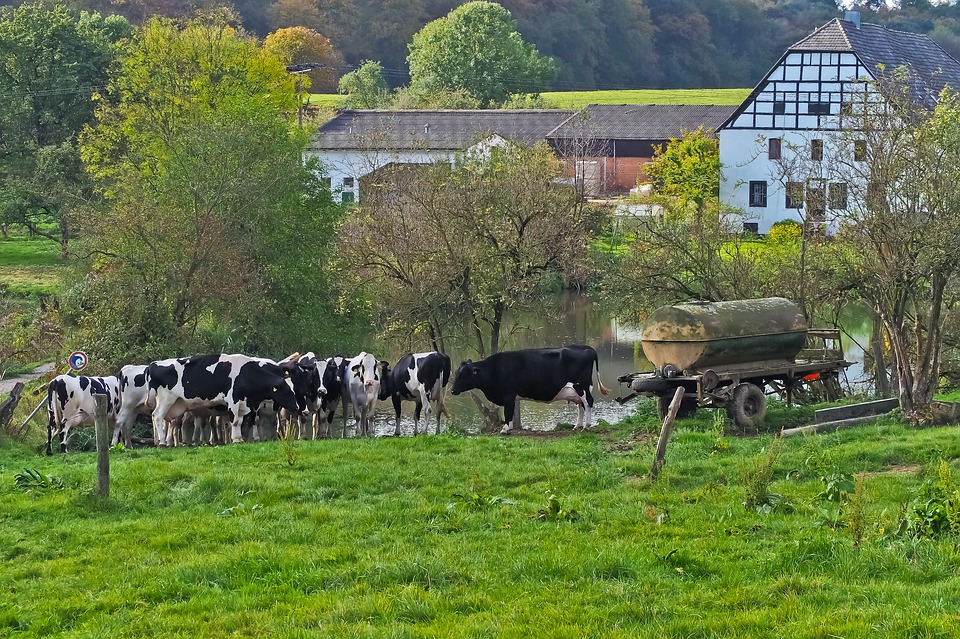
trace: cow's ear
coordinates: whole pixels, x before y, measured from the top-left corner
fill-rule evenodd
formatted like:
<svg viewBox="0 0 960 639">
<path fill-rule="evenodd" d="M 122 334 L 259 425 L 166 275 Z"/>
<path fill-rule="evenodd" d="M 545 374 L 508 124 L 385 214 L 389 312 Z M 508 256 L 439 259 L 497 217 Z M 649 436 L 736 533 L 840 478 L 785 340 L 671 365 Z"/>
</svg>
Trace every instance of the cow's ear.
<svg viewBox="0 0 960 639">
<path fill-rule="evenodd" d="M 360 367 L 360 365 L 359 364 L 352 367 L 351 366 L 351 370 L 353 373 L 357 373 L 359 371 Z"/>
</svg>

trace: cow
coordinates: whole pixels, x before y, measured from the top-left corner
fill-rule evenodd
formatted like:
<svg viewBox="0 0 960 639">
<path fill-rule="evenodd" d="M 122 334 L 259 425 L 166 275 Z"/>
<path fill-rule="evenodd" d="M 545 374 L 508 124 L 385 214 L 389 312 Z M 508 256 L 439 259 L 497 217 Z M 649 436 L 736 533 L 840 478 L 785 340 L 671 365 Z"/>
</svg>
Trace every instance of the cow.
<svg viewBox="0 0 960 639">
<path fill-rule="evenodd" d="M 346 367 L 351 358 L 347 358 L 337 355 L 324 360 L 322 364 L 318 363 L 318 368 L 321 372 L 321 409 L 317 414 L 314 426 L 314 436 L 319 438 L 321 426 L 323 430 L 323 436 L 330 437 L 330 429 L 338 403 L 342 404 L 343 420 L 343 426 L 342 437 L 346 437 L 347 409 L 349 398 L 346 384 L 344 383 Z"/>
<path fill-rule="evenodd" d="M 117 419 L 113 440 L 114 445 L 122 440 L 125 446 L 131 446 L 131 432 L 132 426 L 138 414 L 151 414 L 155 406 L 155 402 L 151 399 L 147 382 L 147 365 L 126 365 L 121 368 L 119 377 L 120 383 L 121 404 Z"/>
<path fill-rule="evenodd" d="M 60 435 L 60 452 L 66 454 L 70 428 L 94 424 L 96 408 L 95 394 L 105 395 L 107 399 L 107 425 L 115 426 L 120 405 L 120 382 L 116 376 L 98 377 L 59 375 L 49 383 L 47 396 L 48 422 L 48 437 L 46 455 L 52 455 L 52 439 L 54 434 Z"/>
<path fill-rule="evenodd" d="M 380 391 L 383 367 L 387 362 L 379 361 L 372 355 L 365 352 L 361 353 L 347 361 L 344 368 L 344 384 L 357 421 L 358 434 L 363 437 L 368 434 L 369 427 Z"/>
<path fill-rule="evenodd" d="M 307 411 L 306 403 L 295 393 L 292 369 L 270 361 L 236 354 L 232 355 L 210 355 L 182 358 L 151 363 L 147 369 L 148 391 L 156 396 L 156 406 L 153 412 L 153 422 L 158 444 L 166 443 L 165 419 L 176 418 L 188 410 L 225 406 L 231 425 L 231 440 L 235 443 L 242 441 L 241 426 L 244 417 L 267 401 L 273 401 L 281 407 L 300 414 Z"/>
<path fill-rule="evenodd" d="M 296 358 L 296 371 L 291 368 L 292 356 L 286 360 L 287 364 L 280 364 L 295 372 L 294 377 L 295 392 L 304 399 L 307 413 L 302 415 L 293 414 L 284 409 L 280 411 L 280 425 L 284 426 L 296 419 L 299 425 L 299 436 L 302 438 L 306 429 L 306 424 L 314 421 L 317 414 L 322 410 L 325 390 L 323 384 L 320 362 L 312 351 Z M 278 428 L 278 433 L 285 437 L 289 431 L 289 426 L 281 432 Z"/>
<path fill-rule="evenodd" d="M 403 401 L 415 401 L 414 424 L 414 435 L 418 435 L 421 410 L 425 407 L 426 411 L 425 420 L 429 422 L 433 401 L 437 406 L 437 416 L 436 433 L 440 434 L 440 419 L 444 410 L 443 399 L 451 371 L 451 362 L 448 355 L 435 351 L 426 353 L 408 354 L 402 357 L 392 370 L 388 365 L 384 366 L 379 396 L 380 401 L 391 397 L 395 412 L 395 436 L 400 436 L 400 421 L 401 405 Z M 424 430 L 429 430 L 429 424 Z"/>
<path fill-rule="evenodd" d="M 592 428 L 592 411 L 594 400 L 591 392 L 593 371 L 596 367 L 598 388 L 603 395 L 610 394 L 600 381 L 598 356 L 594 348 L 584 345 L 572 345 L 562 348 L 532 349 L 500 352 L 476 363 L 468 359 L 458 367 L 451 393 L 455 395 L 474 389 L 480 390 L 490 402 L 504 407 L 504 423 L 500 434 L 509 434 L 519 413 L 517 409 L 517 400 L 522 399 L 544 402 L 565 401 L 579 405 L 577 428 Z"/>
</svg>

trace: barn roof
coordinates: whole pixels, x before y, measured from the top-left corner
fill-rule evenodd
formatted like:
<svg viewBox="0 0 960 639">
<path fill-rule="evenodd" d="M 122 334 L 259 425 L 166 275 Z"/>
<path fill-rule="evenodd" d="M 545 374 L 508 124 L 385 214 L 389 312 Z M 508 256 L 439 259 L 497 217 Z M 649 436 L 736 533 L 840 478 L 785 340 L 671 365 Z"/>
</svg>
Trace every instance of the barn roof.
<svg viewBox="0 0 960 639">
<path fill-rule="evenodd" d="M 695 130 L 700 127 L 713 131 L 719 128 L 737 107 L 733 106 L 701 105 L 627 105 L 590 105 L 584 110 L 573 115 L 548 135 L 548 139 L 569 139 L 585 137 L 590 139 L 623 140 L 665 140 L 681 137 L 683 132 Z"/>
<path fill-rule="evenodd" d="M 534 144 L 546 139 L 548 133 L 575 113 L 569 110 L 413 110 L 393 111 L 381 110 L 363 111 L 345 110 L 318 129 L 307 149 L 314 150 L 350 150 L 383 149 L 420 151 L 441 150 L 462 150 L 493 134 L 515 142 Z"/>
</svg>

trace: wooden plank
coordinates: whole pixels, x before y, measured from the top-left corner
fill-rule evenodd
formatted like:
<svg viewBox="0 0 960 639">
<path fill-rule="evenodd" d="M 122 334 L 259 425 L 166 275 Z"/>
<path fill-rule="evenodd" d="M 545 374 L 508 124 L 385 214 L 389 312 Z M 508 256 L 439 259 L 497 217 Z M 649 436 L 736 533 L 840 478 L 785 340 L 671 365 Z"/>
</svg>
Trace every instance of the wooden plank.
<svg viewBox="0 0 960 639">
<path fill-rule="evenodd" d="M 107 423 L 107 396 L 103 394 L 94 394 L 95 408 L 95 426 L 97 450 L 97 462 L 98 492 L 101 497 L 109 497 L 109 460 L 110 430 Z"/>
<path fill-rule="evenodd" d="M 804 434 L 825 432 L 830 431 L 836 431 L 874 422 L 880 419 L 884 415 L 870 415 L 849 419 L 827 422 L 789 429 L 781 431 L 781 437 L 787 437 Z"/>
<path fill-rule="evenodd" d="M 815 411 L 815 423 L 819 424 L 862 417 L 885 414 L 899 407 L 899 399 L 891 398 L 853 404 L 837 407 L 822 409 Z"/>
<path fill-rule="evenodd" d="M 661 469 L 665 463 L 665 455 L 667 443 L 670 435 L 672 431 L 672 427 L 682 402 L 685 391 L 683 387 L 679 386 L 676 391 L 663 422 L 657 446 L 655 458 L 651 470 L 651 479 L 655 481 Z"/>
</svg>

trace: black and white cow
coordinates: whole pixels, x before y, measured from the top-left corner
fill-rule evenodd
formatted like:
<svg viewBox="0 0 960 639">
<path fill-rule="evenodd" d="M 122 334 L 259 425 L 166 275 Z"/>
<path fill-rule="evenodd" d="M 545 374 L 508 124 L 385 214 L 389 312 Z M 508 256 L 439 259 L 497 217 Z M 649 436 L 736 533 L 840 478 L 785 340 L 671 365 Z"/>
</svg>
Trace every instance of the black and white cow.
<svg viewBox="0 0 960 639">
<path fill-rule="evenodd" d="M 436 403 L 437 416 L 436 433 L 440 434 L 440 420 L 444 409 L 443 400 L 451 370 L 451 362 L 448 355 L 437 352 L 407 354 L 399 360 L 394 368 L 390 369 L 388 365 L 384 366 L 379 395 L 380 401 L 391 397 L 395 412 L 395 436 L 400 436 L 400 417 L 402 401 L 415 401 L 414 424 L 414 435 L 418 435 L 421 410 L 426 409 L 425 419 L 428 423 L 432 410 L 431 401 Z M 424 430 L 429 430 L 428 424 Z"/>
<path fill-rule="evenodd" d="M 54 434 L 60 435 L 60 453 L 66 453 L 70 428 L 94 424 L 96 405 L 94 395 L 102 394 L 107 396 L 107 421 L 109 426 L 115 426 L 120 405 L 120 382 L 116 376 L 96 377 L 61 375 L 52 380 L 48 385 L 47 404 L 49 420 L 46 454 L 52 456 L 52 439 Z"/>
<path fill-rule="evenodd" d="M 343 426 L 342 437 L 346 437 L 347 415 L 347 407 L 350 402 L 346 384 L 344 382 L 346 375 L 346 367 L 351 358 L 346 358 L 342 356 L 334 356 L 318 362 L 318 366 L 321 376 L 321 408 L 317 415 L 314 426 L 314 437 L 322 436 L 327 437 L 331 436 L 330 427 L 334 418 L 338 403 L 342 405 L 343 419 Z M 323 435 L 319 434 L 322 427 Z"/>
<path fill-rule="evenodd" d="M 580 405 L 577 427 L 584 428 L 584 415 L 587 429 L 592 426 L 592 409 L 595 401 L 591 392 L 593 372 L 596 367 L 598 388 L 603 395 L 610 392 L 600 382 L 598 357 L 594 348 L 584 345 L 571 345 L 564 348 L 534 349 L 500 352 L 478 362 L 466 361 L 458 368 L 452 389 L 453 396 L 474 389 L 480 390 L 490 402 L 504 407 L 504 423 L 500 434 L 508 434 L 514 425 L 514 418 L 519 415 L 516 400 L 523 399 L 543 402 L 564 401 Z"/>
<path fill-rule="evenodd" d="M 374 414 L 376 402 L 379 397 L 383 368 L 388 362 L 378 361 L 374 355 L 363 352 L 346 362 L 344 370 L 344 384 L 357 421 L 358 434 L 363 437 L 368 434 L 369 426 Z"/>
<path fill-rule="evenodd" d="M 156 406 L 153 412 L 153 421 L 158 443 L 166 443 L 166 419 L 170 416 L 176 417 L 191 409 L 225 406 L 231 423 L 231 440 L 236 443 L 242 440 L 241 427 L 244 416 L 267 401 L 274 401 L 279 407 L 298 413 L 307 411 L 306 405 L 295 393 L 291 369 L 269 361 L 236 354 L 232 355 L 209 355 L 150 363 L 147 370 L 149 391 L 156 395 Z"/>
</svg>

